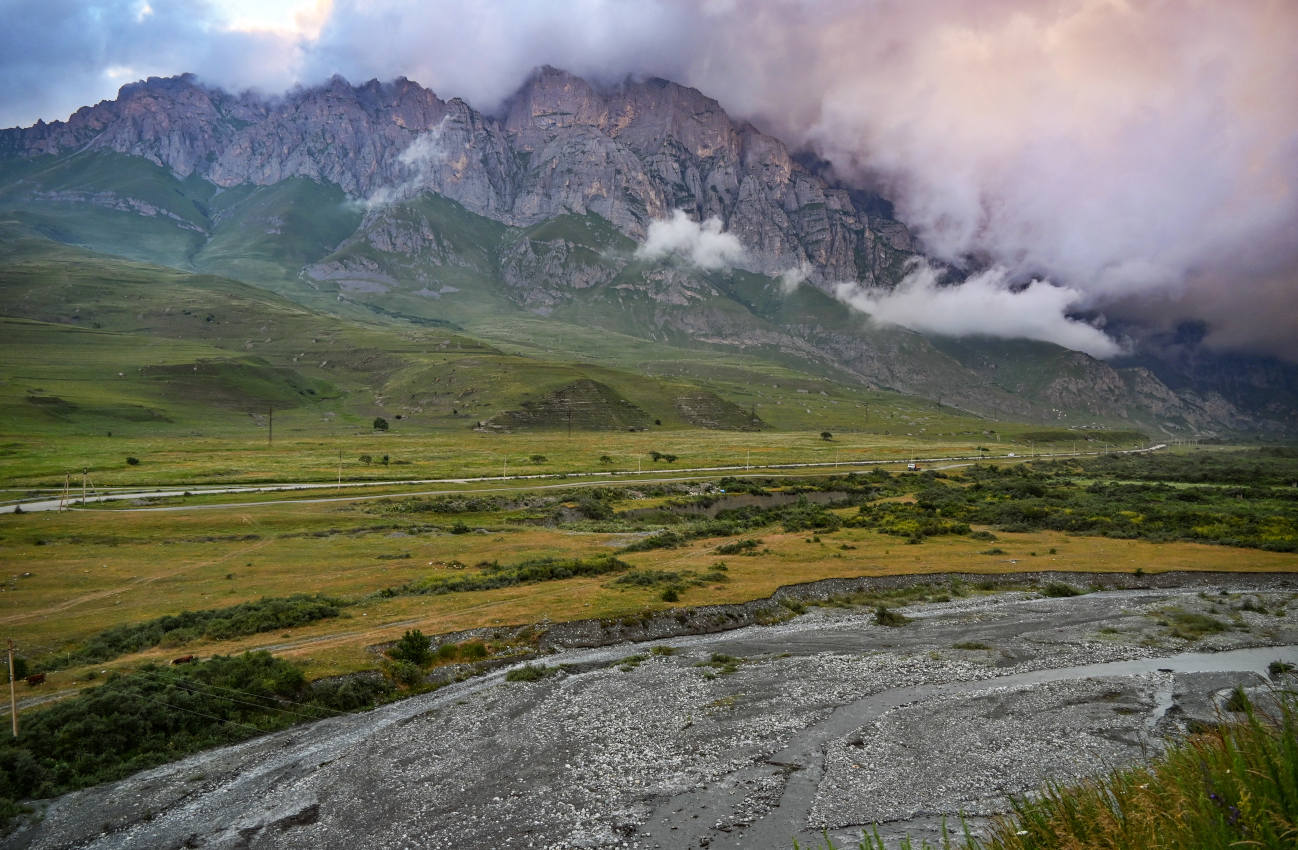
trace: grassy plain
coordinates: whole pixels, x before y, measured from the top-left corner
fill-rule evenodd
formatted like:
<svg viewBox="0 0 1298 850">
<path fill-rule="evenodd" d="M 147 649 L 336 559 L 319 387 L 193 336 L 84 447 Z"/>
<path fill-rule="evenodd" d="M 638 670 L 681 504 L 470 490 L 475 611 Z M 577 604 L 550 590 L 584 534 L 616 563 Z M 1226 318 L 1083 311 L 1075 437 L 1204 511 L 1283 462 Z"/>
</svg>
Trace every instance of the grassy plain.
<svg viewBox="0 0 1298 850">
<path fill-rule="evenodd" d="M 279 633 L 158 648 L 108 662 L 50 672 L 49 690 L 85 684 L 92 670 L 123 669 L 183 652 L 228 653 L 264 647 L 304 663 L 311 677 L 374 667 L 380 659 L 366 647 L 397 638 L 409 627 L 433 634 L 473 627 L 623 616 L 680 605 L 743 601 L 766 596 L 778 586 L 832 577 L 949 572 L 997 573 L 1042 570 L 1153 572 L 1169 570 L 1288 571 L 1298 568 L 1298 555 L 1182 542 L 1155 543 L 1050 532 L 998 533 L 993 555 L 986 541 L 955 535 L 928 537 L 919 546 L 869 528 L 787 532 L 776 526 L 745 535 L 762 541 L 756 555 L 721 556 L 716 548 L 736 538 L 703 538 L 676 548 L 619 554 L 632 568 L 705 573 L 719 560 L 727 564 L 726 581 L 685 588 L 677 603 L 663 602 L 659 588 L 618 585 L 608 576 L 440 595 L 374 598 L 374 592 L 431 577 L 463 575 L 485 560 L 508 564 L 543 556 L 585 557 L 615 551 L 638 537 L 624 532 L 601 532 L 520 522 L 520 511 L 445 514 L 386 512 L 369 503 L 299 503 L 177 512 L 87 511 L 0 516 L 0 557 L 5 582 L 0 597 L 0 625 L 28 657 L 50 657 L 105 629 L 188 610 L 219 608 L 246 601 L 309 592 L 356 600 L 339 618 Z M 452 522 L 466 523 L 472 533 L 451 533 Z M 637 501 L 616 504 L 618 508 L 642 506 Z M 847 519 L 856 508 L 835 511 Z"/>
</svg>

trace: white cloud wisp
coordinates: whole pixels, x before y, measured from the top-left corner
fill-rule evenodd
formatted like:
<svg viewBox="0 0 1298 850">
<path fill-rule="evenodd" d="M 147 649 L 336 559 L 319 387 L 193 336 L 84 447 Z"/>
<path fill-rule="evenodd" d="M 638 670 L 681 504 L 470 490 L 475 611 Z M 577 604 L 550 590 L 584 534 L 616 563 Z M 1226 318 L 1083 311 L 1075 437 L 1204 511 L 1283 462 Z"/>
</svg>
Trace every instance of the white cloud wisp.
<svg viewBox="0 0 1298 850">
<path fill-rule="evenodd" d="M 980 336 L 1029 339 L 1049 342 L 1102 359 L 1123 353 L 1122 346 L 1099 329 L 1068 315 L 1068 310 L 1085 299 L 1080 291 L 1036 279 L 1020 290 L 1010 287 L 1005 269 L 996 267 L 973 276 L 959 285 L 943 286 L 939 284 L 940 270 L 925 261 L 914 261 L 902 282 L 893 290 L 865 288 L 853 283 L 839 283 L 834 293 L 843 303 L 869 315 L 877 322 L 902 326 L 920 332 L 955 337 Z"/>
<path fill-rule="evenodd" d="M 743 263 L 747 256 L 743 245 L 735 235 L 724 231 L 722 222 L 716 218 L 710 218 L 700 223 L 694 221 L 682 210 L 677 209 L 669 218 L 655 220 L 650 223 L 645 241 L 636 249 L 635 256 L 640 259 L 659 260 L 674 255 L 701 269 L 713 271 L 734 267 Z"/>
</svg>

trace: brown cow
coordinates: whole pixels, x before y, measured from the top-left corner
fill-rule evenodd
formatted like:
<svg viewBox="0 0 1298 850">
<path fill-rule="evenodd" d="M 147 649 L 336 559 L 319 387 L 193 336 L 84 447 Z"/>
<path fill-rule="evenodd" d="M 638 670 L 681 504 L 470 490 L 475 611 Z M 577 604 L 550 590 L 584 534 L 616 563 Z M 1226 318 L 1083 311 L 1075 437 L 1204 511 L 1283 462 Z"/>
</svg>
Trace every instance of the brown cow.
<svg viewBox="0 0 1298 850">
<path fill-rule="evenodd" d="M 196 655 L 190 654 L 173 659 L 171 663 L 174 665 L 186 664 L 195 662 L 197 659 Z"/>
<path fill-rule="evenodd" d="M 26 682 L 28 686 L 36 686 L 45 683 L 46 679 L 46 673 L 37 673 L 26 676 Z"/>
</svg>

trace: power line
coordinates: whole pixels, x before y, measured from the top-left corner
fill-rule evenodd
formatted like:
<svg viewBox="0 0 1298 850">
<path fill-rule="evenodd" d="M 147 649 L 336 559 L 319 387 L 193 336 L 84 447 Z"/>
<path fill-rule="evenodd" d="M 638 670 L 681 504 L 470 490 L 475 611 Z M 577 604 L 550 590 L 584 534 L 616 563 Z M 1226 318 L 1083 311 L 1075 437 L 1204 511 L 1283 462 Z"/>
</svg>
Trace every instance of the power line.
<svg viewBox="0 0 1298 850">
<path fill-rule="evenodd" d="M 300 712 L 296 712 L 278 705 L 269 706 L 237 699 L 213 692 L 219 690 L 251 697 L 285 702 L 302 707 L 325 712 L 324 716 L 338 716 L 349 712 L 280 697 L 263 695 L 239 689 L 207 683 L 181 677 L 173 677 L 159 671 L 154 671 L 153 675 L 159 680 L 183 687 L 191 692 L 229 700 L 260 708 L 277 710 L 314 720 L 323 719 L 319 716 L 313 716 Z"/>
<path fill-rule="evenodd" d="M 181 711 L 221 722 L 248 729 L 259 734 L 263 734 L 269 731 L 247 724 L 179 706 L 175 706 L 152 697 L 141 694 L 141 698 L 158 705 L 175 710 Z"/>
</svg>

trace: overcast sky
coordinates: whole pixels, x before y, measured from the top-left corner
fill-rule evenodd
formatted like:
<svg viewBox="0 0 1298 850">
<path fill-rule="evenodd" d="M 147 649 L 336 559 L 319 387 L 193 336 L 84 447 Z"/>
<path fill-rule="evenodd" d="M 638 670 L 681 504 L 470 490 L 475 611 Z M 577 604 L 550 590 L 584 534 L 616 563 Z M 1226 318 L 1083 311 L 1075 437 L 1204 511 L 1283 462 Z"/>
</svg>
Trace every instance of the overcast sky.
<svg viewBox="0 0 1298 850">
<path fill-rule="evenodd" d="M 0 127 L 64 118 L 77 107 L 113 96 L 121 83 L 191 70 L 211 84 L 273 93 L 340 73 L 354 82 L 403 75 L 488 111 L 543 62 L 601 80 L 650 73 L 693 85 L 797 147 L 811 147 L 828 158 L 845 178 L 886 187 L 901 216 L 942 260 L 973 255 L 994 263 L 1007 286 L 1043 277 L 1077 295 L 1070 307 L 1165 325 L 1187 318 L 1207 319 L 1212 343 L 1298 356 L 1298 4 L 1293 0 L 575 0 L 564 2 L 367 0 L 0 0 L 5 26 L 0 33 Z"/>
</svg>

